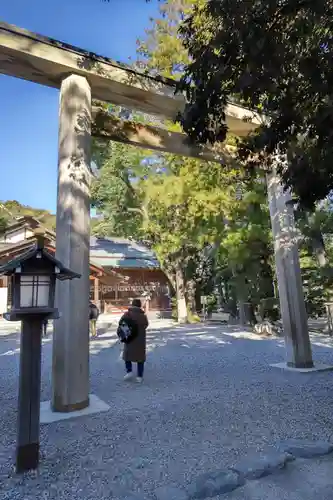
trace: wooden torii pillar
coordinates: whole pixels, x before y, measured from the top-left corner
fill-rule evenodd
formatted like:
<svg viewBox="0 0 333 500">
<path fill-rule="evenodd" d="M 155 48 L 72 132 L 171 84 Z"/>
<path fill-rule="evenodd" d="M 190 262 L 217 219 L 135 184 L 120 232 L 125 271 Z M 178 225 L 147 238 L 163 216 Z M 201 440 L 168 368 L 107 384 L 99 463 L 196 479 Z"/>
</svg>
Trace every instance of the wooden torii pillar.
<svg viewBox="0 0 333 500">
<path fill-rule="evenodd" d="M 228 161 L 225 152 L 190 146 L 185 136 L 160 129 L 116 120 L 98 109 L 92 110 L 91 99 L 108 102 L 173 120 L 184 108 L 184 96 L 174 96 L 174 81 L 160 77 L 155 78 L 135 72 L 130 68 L 108 59 L 47 37 L 1 22 L 0 27 L 0 72 L 44 85 L 60 89 L 58 189 L 56 243 L 56 255 L 64 264 L 82 275 L 82 279 L 58 286 L 57 305 L 63 316 L 56 322 L 53 344 L 53 389 L 52 404 L 55 411 L 72 411 L 89 406 L 89 342 L 88 319 L 89 278 L 90 198 L 89 194 L 92 112 L 97 119 L 93 125 L 93 133 L 98 136 L 126 142 L 147 148 L 222 162 Z M 251 111 L 230 103 L 226 110 L 227 124 L 231 132 L 239 136 L 247 134 L 260 124 L 260 117 Z M 282 317 L 285 330 L 303 328 L 303 335 L 294 335 L 298 343 L 293 345 L 293 349 L 301 351 L 299 344 L 309 335 L 305 326 L 294 323 L 290 315 L 291 308 L 283 308 Z M 286 279 L 293 280 L 299 296 L 299 304 L 303 302 L 299 269 L 295 266 L 291 277 L 278 272 L 278 281 L 284 285 Z"/>
</svg>

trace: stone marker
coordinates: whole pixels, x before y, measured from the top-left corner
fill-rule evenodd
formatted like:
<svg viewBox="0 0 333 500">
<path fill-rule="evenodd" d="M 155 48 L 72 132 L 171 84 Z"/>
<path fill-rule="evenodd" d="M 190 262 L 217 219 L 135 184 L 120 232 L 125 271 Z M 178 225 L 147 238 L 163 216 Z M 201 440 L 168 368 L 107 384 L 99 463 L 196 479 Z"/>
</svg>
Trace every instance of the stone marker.
<svg viewBox="0 0 333 500">
<path fill-rule="evenodd" d="M 261 454 L 258 456 L 249 457 L 242 460 L 231 469 L 235 471 L 241 475 L 244 479 L 249 480 L 258 479 L 266 476 L 284 468 L 288 462 L 294 460 L 294 457 L 288 453 L 273 450 L 265 454 Z"/>
<path fill-rule="evenodd" d="M 189 488 L 189 499 L 202 499 L 209 498 L 233 491 L 236 488 L 245 484 L 244 479 L 237 473 L 234 471 L 228 470 L 226 471 L 217 471 L 201 474 L 197 479 L 194 485 Z"/>
<path fill-rule="evenodd" d="M 319 456 L 326 455 L 333 452 L 333 444 L 328 442 L 321 441 L 313 442 L 305 440 L 290 439 L 283 442 L 279 443 L 278 448 L 282 451 L 290 454 L 297 458 L 311 458 Z"/>
<path fill-rule="evenodd" d="M 270 336 L 276 336 L 279 334 L 279 330 L 277 326 L 270 322 L 266 320 L 260 323 L 259 323 L 254 326 L 254 333 L 255 333 L 259 335 Z"/>
<path fill-rule="evenodd" d="M 122 500 L 147 500 L 149 499 L 145 496 L 134 493 L 130 494 L 128 494 L 128 495 L 122 498 Z"/>
<path fill-rule="evenodd" d="M 190 498 L 189 497 L 186 491 L 181 488 L 179 488 L 174 486 L 170 486 L 166 485 L 168 486 L 162 486 L 156 489 L 154 495 L 156 499 L 157 500 L 187 500 Z"/>
</svg>

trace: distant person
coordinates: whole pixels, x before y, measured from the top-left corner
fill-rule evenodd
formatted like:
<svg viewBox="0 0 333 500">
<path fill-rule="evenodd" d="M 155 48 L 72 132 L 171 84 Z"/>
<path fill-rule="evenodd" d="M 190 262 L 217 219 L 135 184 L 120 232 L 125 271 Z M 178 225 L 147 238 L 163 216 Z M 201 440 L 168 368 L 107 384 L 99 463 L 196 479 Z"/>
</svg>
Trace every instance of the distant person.
<svg viewBox="0 0 333 500">
<path fill-rule="evenodd" d="M 90 330 L 92 337 L 96 337 L 97 335 L 97 330 L 96 326 L 97 320 L 99 316 L 99 310 L 95 304 L 90 301 L 89 304 L 89 314 Z"/>
<path fill-rule="evenodd" d="M 47 334 L 48 323 L 48 319 L 44 319 L 43 322 L 43 336 L 45 337 Z"/>
<path fill-rule="evenodd" d="M 148 319 L 142 308 L 141 299 L 134 299 L 128 310 L 122 317 L 119 322 L 117 333 L 120 341 L 124 343 L 123 355 L 123 359 L 125 362 L 126 374 L 123 380 L 129 380 L 133 378 L 132 364 L 133 362 L 137 363 L 137 373 L 136 382 L 141 383 L 143 379 L 144 368 L 144 364 L 146 360 L 146 330 L 148 326 Z"/>
</svg>

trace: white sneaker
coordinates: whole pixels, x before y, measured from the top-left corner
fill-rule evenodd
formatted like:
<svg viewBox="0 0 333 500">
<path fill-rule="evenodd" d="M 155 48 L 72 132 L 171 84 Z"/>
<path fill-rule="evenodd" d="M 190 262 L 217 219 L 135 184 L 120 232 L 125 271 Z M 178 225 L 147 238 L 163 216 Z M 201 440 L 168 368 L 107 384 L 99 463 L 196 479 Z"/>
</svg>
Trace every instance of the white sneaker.
<svg viewBox="0 0 333 500">
<path fill-rule="evenodd" d="M 127 381 L 131 380 L 133 378 L 133 374 L 134 373 L 130 372 L 128 373 L 124 376 L 124 380 Z"/>
<path fill-rule="evenodd" d="M 141 377 L 136 377 L 136 382 L 138 383 L 142 383 L 143 382 L 143 378 Z"/>
</svg>

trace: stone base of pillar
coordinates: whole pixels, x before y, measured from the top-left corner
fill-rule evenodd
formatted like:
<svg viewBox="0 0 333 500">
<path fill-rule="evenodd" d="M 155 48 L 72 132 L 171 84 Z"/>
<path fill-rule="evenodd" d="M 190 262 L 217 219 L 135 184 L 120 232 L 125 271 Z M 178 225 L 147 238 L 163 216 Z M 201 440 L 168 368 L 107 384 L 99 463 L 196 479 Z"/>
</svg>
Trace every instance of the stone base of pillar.
<svg viewBox="0 0 333 500">
<path fill-rule="evenodd" d="M 331 371 L 333 370 L 333 366 L 324 364 L 325 363 L 316 363 L 311 367 L 297 368 L 293 366 L 290 366 L 290 364 L 285 362 L 281 362 L 281 363 L 270 364 L 271 367 L 282 369 L 288 371 L 301 373 L 320 372 L 327 371 Z"/>
<path fill-rule="evenodd" d="M 78 417 L 85 416 L 110 410 L 110 406 L 106 403 L 98 398 L 98 397 L 90 393 L 89 400 L 89 406 L 82 409 L 69 410 L 62 412 L 52 410 L 51 401 L 42 402 L 40 409 L 40 424 L 46 424 Z"/>
<path fill-rule="evenodd" d="M 68 412 L 79 411 L 89 407 L 89 398 L 81 402 L 74 404 L 65 405 L 61 405 L 61 403 L 56 404 L 56 406 L 51 408 L 53 412 L 65 413 Z"/>
<path fill-rule="evenodd" d="M 288 367 L 300 369 L 314 368 L 314 364 L 312 360 L 311 361 L 305 362 L 298 362 L 297 364 L 293 362 L 287 362 Z"/>
</svg>

